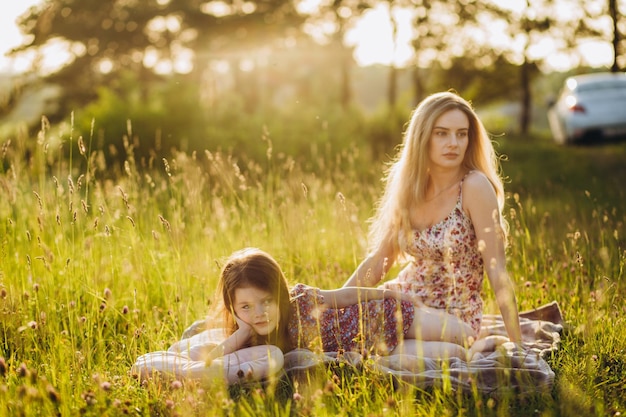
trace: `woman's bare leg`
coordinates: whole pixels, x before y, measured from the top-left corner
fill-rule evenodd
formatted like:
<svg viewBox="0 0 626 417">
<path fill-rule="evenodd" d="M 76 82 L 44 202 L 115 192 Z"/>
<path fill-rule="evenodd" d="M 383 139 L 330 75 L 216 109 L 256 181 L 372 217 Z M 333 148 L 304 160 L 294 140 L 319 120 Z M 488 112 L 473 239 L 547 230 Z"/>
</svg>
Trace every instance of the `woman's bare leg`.
<svg viewBox="0 0 626 417">
<path fill-rule="evenodd" d="M 391 353 L 391 355 L 410 355 L 422 358 L 429 358 L 437 360 L 447 360 L 451 358 L 458 358 L 463 360 L 467 360 L 469 351 L 459 344 L 442 341 L 425 341 L 406 339 L 400 343 Z"/>
<path fill-rule="evenodd" d="M 475 337 L 475 334 L 471 326 L 454 316 L 441 310 L 423 306 L 421 307 L 416 307 L 413 321 L 406 335 L 406 339 L 413 339 L 423 341 L 450 342 L 459 345 L 466 346 L 470 337 Z"/>
<path fill-rule="evenodd" d="M 484 337 L 479 339 L 475 342 L 472 345 L 468 350 L 468 355 L 471 360 L 475 359 L 475 355 L 479 353 L 493 352 L 500 346 L 505 343 L 510 341 L 507 337 L 503 336 L 495 335 Z"/>
</svg>

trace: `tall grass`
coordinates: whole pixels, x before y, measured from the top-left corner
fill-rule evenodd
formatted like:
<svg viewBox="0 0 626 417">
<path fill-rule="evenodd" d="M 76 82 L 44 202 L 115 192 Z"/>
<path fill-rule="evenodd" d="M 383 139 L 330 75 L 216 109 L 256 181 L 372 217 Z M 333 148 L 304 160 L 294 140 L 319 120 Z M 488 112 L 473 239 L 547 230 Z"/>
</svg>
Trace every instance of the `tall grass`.
<svg viewBox="0 0 626 417">
<path fill-rule="evenodd" d="M 522 396 L 454 392 L 449 385 L 422 391 L 369 371 L 326 371 L 262 385 L 251 384 L 231 389 L 165 380 L 141 384 L 127 372 L 138 355 L 166 348 L 179 337 L 184 328 L 211 308 L 221 259 L 243 246 L 258 246 L 277 256 L 290 280 L 328 288 L 342 285 L 364 255 L 366 226 L 381 185 L 375 180 L 383 166 L 358 148 L 333 155 L 318 153 L 305 163 L 273 147 L 269 138 L 259 138 L 266 157 L 254 159 L 214 150 L 137 162 L 127 142 L 127 160 L 117 168 L 107 164 L 101 149 L 93 149 L 88 138 L 74 137 L 72 130 L 54 134 L 45 124 L 34 147 L 24 135 L 3 143 L 0 182 L 0 416 L 29 415 L 369 415 L 398 414 L 434 416 L 447 415 L 606 415 L 625 411 L 626 335 L 624 330 L 625 196 L 623 185 L 626 148 L 622 145 L 580 149 L 558 148 L 540 141 L 503 140 L 500 152 L 510 157 L 502 166 L 508 176 L 510 239 L 509 267 L 516 283 L 520 308 L 528 309 L 557 299 L 568 323 L 560 350 L 548 359 L 557 376 L 554 391 Z M 485 290 L 488 312 L 496 312 L 493 298 Z"/>
</svg>

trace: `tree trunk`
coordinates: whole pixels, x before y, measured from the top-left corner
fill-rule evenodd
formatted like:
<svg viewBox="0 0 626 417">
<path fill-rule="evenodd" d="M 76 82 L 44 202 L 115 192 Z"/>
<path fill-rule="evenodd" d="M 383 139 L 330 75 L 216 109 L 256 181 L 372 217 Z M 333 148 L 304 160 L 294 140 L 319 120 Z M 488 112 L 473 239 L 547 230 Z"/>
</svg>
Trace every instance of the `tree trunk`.
<svg viewBox="0 0 626 417">
<path fill-rule="evenodd" d="M 341 96 L 340 98 L 342 107 L 347 110 L 350 105 L 352 99 L 351 78 L 351 74 L 350 72 L 352 60 L 351 52 L 350 48 L 340 47 L 341 59 L 341 91 Z"/>
<path fill-rule="evenodd" d="M 397 94 L 397 77 L 398 71 L 395 65 L 392 62 L 389 69 L 388 87 L 387 96 L 389 108 L 393 110 L 396 106 Z"/>
<path fill-rule="evenodd" d="M 618 64 L 619 50 L 620 38 L 620 34 L 618 26 L 618 21 L 619 15 L 618 11 L 617 0 L 609 0 L 609 13 L 611 17 L 613 24 L 613 36 L 612 41 L 614 56 L 613 65 L 612 63 L 611 70 L 613 72 L 618 72 L 620 69 Z"/>
<path fill-rule="evenodd" d="M 523 136 L 528 133 L 530 122 L 531 104 L 530 71 L 530 64 L 526 57 L 520 68 L 521 74 L 521 89 L 522 93 L 520 119 L 520 132 Z"/>
<path fill-rule="evenodd" d="M 421 76 L 421 72 L 419 67 L 417 63 L 413 69 L 413 78 L 412 76 L 413 84 L 413 91 L 415 106 L 416 106 L 423 100 L 424 96 L 424 90 Z"/>
<path fill-rule="evenodd" d="M 392 36 L 393 48 L 392 59 L 390 65 L 389 72 L 387 98 L 389 107 L 392 112 L 395 109 L 397 96 L 397 74 L 398 72 L 394 60 L 398 42 L 398 27 L 399 25 L 393 14 L 393 0 L 388 0 L 388 6 L 389 20 L 392 30 Z"/>
</svg>

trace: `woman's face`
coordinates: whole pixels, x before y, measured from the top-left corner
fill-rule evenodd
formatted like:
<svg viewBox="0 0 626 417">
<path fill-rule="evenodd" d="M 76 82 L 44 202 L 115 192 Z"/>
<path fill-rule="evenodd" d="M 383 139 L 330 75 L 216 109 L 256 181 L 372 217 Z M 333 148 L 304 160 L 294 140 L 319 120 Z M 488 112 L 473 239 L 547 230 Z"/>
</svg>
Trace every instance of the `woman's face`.
<svg viewBox="0 0 626 417">
<path fill-rule="evenodd" d="M 234 312 L 239 319 L 250 325 L 257 334 L 261 336 L 265 336 L 276 330 L 279 322 L 279 309 L 278 304 L 273 295 L 266 291 L 253 287 L 246 287 L 242 288 L 237 288 L 234 293 L 234 301 L 233 306 Z"/>
<path fill-rule="evenodd" d="M 431 166 L 438 166 L 444 168 L 458 167 L 463 162 L 469 141 L 469 120 L 466 114 L 457 108 L 444 113 L 436 120 L 429 143 L 429 154 Z"/>
</svg>

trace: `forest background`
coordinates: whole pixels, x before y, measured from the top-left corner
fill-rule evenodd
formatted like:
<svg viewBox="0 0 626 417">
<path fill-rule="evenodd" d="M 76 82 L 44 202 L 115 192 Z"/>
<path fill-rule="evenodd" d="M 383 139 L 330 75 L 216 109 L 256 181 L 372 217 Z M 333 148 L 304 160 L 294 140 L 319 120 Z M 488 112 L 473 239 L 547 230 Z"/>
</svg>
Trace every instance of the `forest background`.
<svg viewBox="0 0 626 417">
<path fill-rule="evenodd" d="M 626 18 L 618 11 L 626 6 L 615 0 L 548 0 L 495 2 L 487 0 L 445 1 L 297 1 L 285 0 L 233 2 L 186 0 L 116 1 L 55 0 L 38 3 L 20 16 L 17 23 L 25 37 L 23 43 L 10 52 L 11 57 L 31 63 L 27 71 L 12 75 L 0 99 L 0 115 L 4 133 L 26 122 L 31 133 L 39 128 L 41 114 L 53 125 L 72 120 L 74 132 L 91 137 L 99 146 L 123 153 L 122 137 L 127 133 L 127 120 L 132 121 L 135 153 L 147 154 L 149 149 L 203 150 L 226 146 L 251 151 L 250 138 L 259 138 L 263 126 L 271 133 L 276 149 L 298 153 L 306 143 L 322 142 L 328 146 L 341 146 L 351 131 L 380 155 L 396 146 L 409 110 L 427 94 L 453 88 L 480 109 L 494 109 L 486 121 L 494 133 L 546 131 L 545 104 L 556 95 L 566 74 L 594 71 L 594 49 L 613 55 L 610 70 L 617 71 L 626 64 L 623 35 L 626 30 Z M 391 35 L 389 46 L 395 53 L 404 48 L 402 64 L 392 60 L 389 65 L 363 68 L 356 65 L 354 44 L 346 38 L 364 15 L 374 9 L 385 10 Z"/>
<path fill-rule="evenodd" d="M 619 415 L 624 412 L 626 356 L 624 289 L 626 197 L 624 190 L 626 145 L 620 142 L 584 147 L 560 147 L 552 143 L 545 119 L 546 104 L 568 74 L 624 68 L 624 4 L 616 1 L 530 0 L 513 9 L 512 2 L 466 1 L 321 2 L 312 7 L 302 2 L 278 1 L 114 0 L 51 0 L 29 10 L 18 22 L 27 38 L 12 54 L 32 59 L 30 71 L 12 75 L 1 104 L 0 148 L 0 405 L 0 415 L 356 415 Z M 456 392 L 448 386 L 413 391 L 365 370 L 360 375 L 326 373 L 308 383 L 244 387 L 240 391 L 163 381 L 142 385 L 127 373 L 138 354 L 164 349 L 212 305 L 220 259 L 244 245 L 262 246 L 281 261 L 291 282 L 302 281 L 328 288 L 341 284 L 365 254 L 367 222 L 380 191 L 379 180 L 416 103 L 430 93 L 453 88 L 474 103 L 493 136 L 506 179 L 507 215 L 511 228 L 509 266 L 517 287 L 520 309 L 529 309 L 556 299 L 567 321 L 559 351 L 547 358 L 556 375 L 553 391 L 532 394 Z M 402 64 L 359 67 L 345 36 L 361 15 L 373 7 L 402 10 L 411 16 L 413 58 Z M 578 47 L 595 41 L 608 45 L 614 56 L 609 66 L 596 67 Z M 491 28 L 499 26 L 502 43 L 487 42 Z M 21 109 L 35 109 L 35 102 L 42 106 L 33 119 L 21 117 Z M 542 56 L 537 51 L 548 39 L 555 52 Z M 390 13 L 389 26 L 399 30 L 399 14 Z M 495 303 L 486 290 L 486 309 L 494 312 Z M 555 70 L 555 56 L 567 64 Z"/>
</svg>

